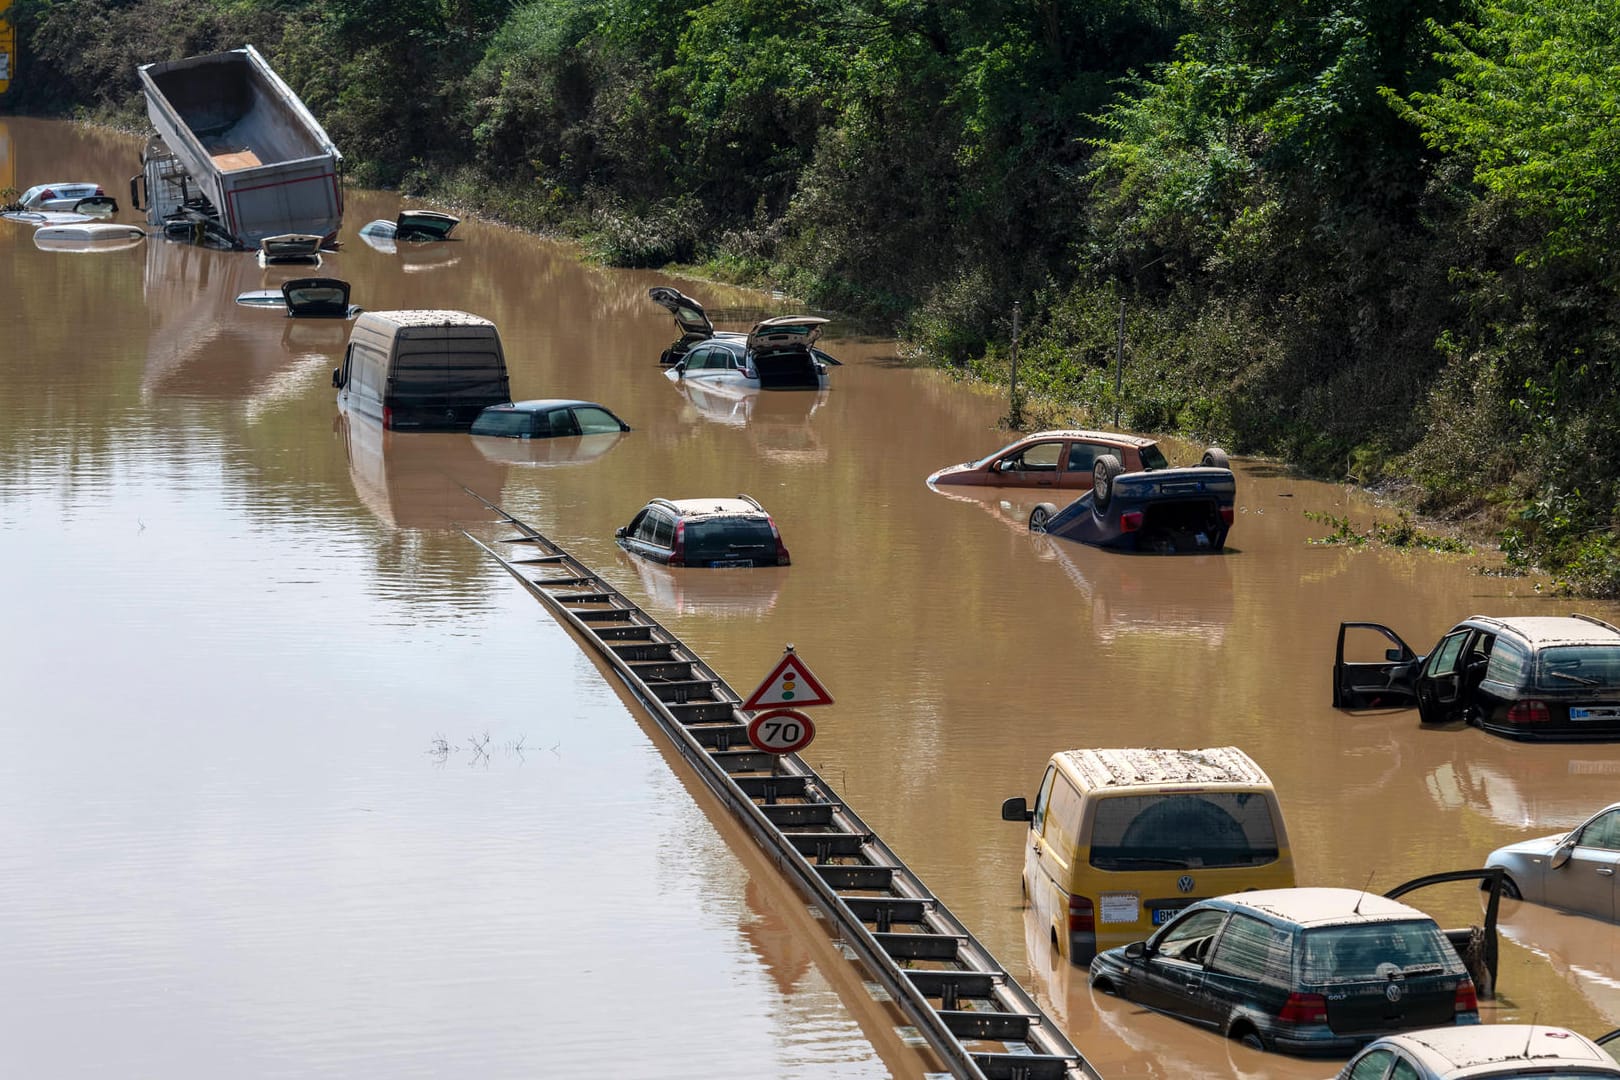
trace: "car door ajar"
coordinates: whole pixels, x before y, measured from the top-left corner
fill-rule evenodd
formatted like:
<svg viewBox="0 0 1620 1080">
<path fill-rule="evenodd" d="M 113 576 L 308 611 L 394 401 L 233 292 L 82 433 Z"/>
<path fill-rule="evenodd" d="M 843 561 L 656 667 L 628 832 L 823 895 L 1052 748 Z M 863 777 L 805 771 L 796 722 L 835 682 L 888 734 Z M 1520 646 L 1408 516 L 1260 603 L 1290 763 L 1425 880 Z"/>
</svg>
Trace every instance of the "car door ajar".
<svg viewBox="0 0 1620 1080">
<path fill-rule="evenodd" d="M 1468 646 L 1476 631 L 1462 627 L 1446 635 L 1425 659 L 1416 682 L 1416 693 L 1421 723 L 1438 724 L 1462 719 L 1467 703 L 1464 691 L 1466 660 L 1469 654 Z"/>
<path fill-rule="evenodd" d="M 1394 631 L 1383 625 L 1369 622 L 1345 622 L 1340 624 L 1334 672 L 1332 706 L 1343 709 L 1403 708 L 1412 706 L 1416 700 L 1414 683 L 1420 658 Z M 1370 654 L 1374 647 L 1381 648 L 1383 659 L 1376 661 L 1347 661 L 1346 655 Z"/>
<path fill-rule="evenodd" d="M 1545 877 L 1545 899 L 1552 905 L 1614 922 L 1616 914 L 1615 896 L 1617 871 L 1620 871 L 1620 811 L 1610 811 L 1593 818 L 1579 829 L 1567 862 L 1548 871 Z"/>
</svg>

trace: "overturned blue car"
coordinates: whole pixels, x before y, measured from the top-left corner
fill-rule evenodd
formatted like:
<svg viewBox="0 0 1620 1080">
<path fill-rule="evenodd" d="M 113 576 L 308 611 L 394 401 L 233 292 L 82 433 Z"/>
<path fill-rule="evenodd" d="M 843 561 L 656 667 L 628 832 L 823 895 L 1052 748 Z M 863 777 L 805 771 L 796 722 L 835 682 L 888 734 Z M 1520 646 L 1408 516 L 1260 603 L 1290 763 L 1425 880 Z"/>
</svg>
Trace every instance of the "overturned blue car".
<svg viewBox="0 0 1620 1080">
<path fill-rule="evenodd" d="M 1111 455 L 1098 456 L 1093 465 L 1093 488 L 1061 510 L 1053 503 L 1041 503 L 1032 510 L 1028 523 L 1030 530 L 1096 546 L 1122 550 L 1157 553 L 1206 553 L 1222 551 L 1235 514 L 1235 478 L 1224 451 L 1213 447 L 1205 452 L 1200 466 L 1122 473 L 1119 460 Z"/>
</svg>

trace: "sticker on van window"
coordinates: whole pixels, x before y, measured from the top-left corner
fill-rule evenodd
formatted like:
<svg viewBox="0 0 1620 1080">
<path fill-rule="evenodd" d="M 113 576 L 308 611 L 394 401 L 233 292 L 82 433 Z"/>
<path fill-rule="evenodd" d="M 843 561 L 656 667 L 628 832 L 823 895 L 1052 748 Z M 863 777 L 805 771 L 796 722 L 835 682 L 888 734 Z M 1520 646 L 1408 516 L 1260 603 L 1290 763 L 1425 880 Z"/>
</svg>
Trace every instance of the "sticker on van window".
<svg viewBox="0 0 1620 1080">
<path fill-rule="evenodd" d="M 1136 923 L 1140 917 L 1140 897 L 1139 893 L 1104 893 L 1100 895 L 1101 919 L 1102 923 Z"/>
</svg>

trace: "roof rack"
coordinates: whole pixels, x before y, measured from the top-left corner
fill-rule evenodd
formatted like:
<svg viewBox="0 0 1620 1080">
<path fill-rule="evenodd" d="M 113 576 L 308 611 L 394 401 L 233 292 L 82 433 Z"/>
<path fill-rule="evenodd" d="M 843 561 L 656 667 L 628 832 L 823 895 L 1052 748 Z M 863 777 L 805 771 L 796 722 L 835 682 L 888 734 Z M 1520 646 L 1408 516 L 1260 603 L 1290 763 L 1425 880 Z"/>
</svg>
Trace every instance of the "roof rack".
<svg viewBox="0 0 1620 1080">
<path fill-rule="evenodd" d="M 1620 627 L 1617 627 L 1610 623 L 1596 617 L 1581 613 L 1572 613 L 1570 617 L 1580 620 L 1605 628 L 1620 635 Z"/>
<path fill-rule="evenodd" d="M 738 499 L 747 503 L 756 509 L 763 512 L 764 508 L 755 498 L 740 492 L 737 496 Z"/>
<path fill-rule="evenodd" d="M 679 516 L 681 512 L 680 508 L 671 500 L 660 497 L 656 497 L 649 500 L 649 505 L 657 505 L 669 509 Z"/>
</svg>

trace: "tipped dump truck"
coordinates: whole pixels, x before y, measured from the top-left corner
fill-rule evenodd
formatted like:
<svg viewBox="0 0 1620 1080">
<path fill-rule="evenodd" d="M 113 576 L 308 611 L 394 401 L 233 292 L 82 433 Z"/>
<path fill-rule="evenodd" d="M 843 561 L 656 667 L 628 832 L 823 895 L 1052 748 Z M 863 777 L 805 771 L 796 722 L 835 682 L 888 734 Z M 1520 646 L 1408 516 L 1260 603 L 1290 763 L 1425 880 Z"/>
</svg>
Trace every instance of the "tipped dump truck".
<svg viewBox="0 0 1620 1080">
<path fill-rule="evenodd" d="M 335 241 L 342 217 L 341 154 L 307 108 L 251 45 L 239 49 L 138 67 L 150 118 L 155 130 L 143 154 L 141 174 L 131 180 L 131 200 L 146 211 L 149 224 L 172 232 L 192 231 L 238 247 L 254 247 L 265 237 L 292 233 L 311 234 Z"/>
</svg>

